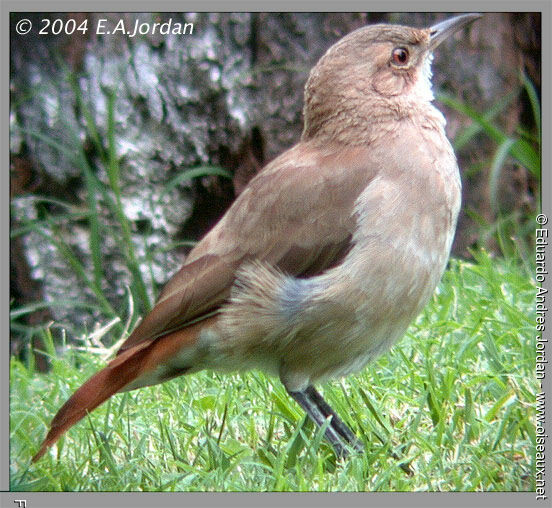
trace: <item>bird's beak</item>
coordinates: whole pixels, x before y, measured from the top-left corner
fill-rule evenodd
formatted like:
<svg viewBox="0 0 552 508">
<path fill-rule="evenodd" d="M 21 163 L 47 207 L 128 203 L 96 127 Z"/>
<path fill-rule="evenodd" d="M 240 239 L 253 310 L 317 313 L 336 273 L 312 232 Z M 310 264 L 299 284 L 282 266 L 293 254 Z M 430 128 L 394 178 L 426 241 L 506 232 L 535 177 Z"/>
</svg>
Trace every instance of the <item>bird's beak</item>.
<svg viewBox="0 0 552 508">
<path fill-rule="evenodd" d="M 470 14 L 465 14 L 454 17 L 441 22 L 430 27 L 430 39 L 429 50 L 432 51 L 443 41 L 451 35 L 470 23 L 482 17 L 482 14 L 476 13 L 468 13 Z"/>
</svg>

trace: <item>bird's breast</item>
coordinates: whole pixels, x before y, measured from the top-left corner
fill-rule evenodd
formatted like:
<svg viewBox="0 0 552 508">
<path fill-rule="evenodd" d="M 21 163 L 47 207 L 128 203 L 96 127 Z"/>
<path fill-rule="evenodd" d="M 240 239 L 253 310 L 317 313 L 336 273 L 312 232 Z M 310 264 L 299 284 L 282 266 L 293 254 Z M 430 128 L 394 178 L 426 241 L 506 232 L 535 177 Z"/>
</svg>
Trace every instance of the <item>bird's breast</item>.
<svg viewBox="0 0 552 508">
<path fill-rule="evenodd" d="M 298 279 L 260 263 L 241 269 L 229 301 L 222 309 L 219 325 L 220 340 L 214 349 L 211 366 L 260 367 L 279 374 L 290 390 L 302 389 L 307 383 L 347 374 L 356 371 L 389 347 L 404 334 L 408 326 L 430 298 L 445 268 L 454 234 L 460 201 L 458 170 L 450 145 L 429 150 L 419 150 L 415 138 L 408 154 L 382 146 L 374 155 L 387 164 L 367 185 L 356 200 L 353 213 L 354 230 L 349 251 L 339 264 L 315 276 Z"/>
<path fill-rule="evenodd" d="M 454 235 L 460 203 L 460 188 L 458 170 L 452 150 L 439 157 L 418 157 L 418 165 L 408 163 L 405 170 L 393 171 L 393 162 L 389 156 L 390 167 L 387 172 L 382 171 L 359 196 L 355 210 L 355 228 L 351 250 L 340 265 L 313 279 L 299 291 L 289 290 L 296 295 L 301 294 L 303 305 L 307 325 L 299 350 L 290 351 L 290 356 L 299 355 L 303 360 L 295 361 L 298 365 L 310 355 L 318 358 L 312 368 L 314 379 L 346 375 L 359 369 L 389 347 L 404 334 L 408 326 L 430 299 L 445 269 Z M 293 301 L 292 309 L 298 309 L 297 302 Z"/>
</svg>

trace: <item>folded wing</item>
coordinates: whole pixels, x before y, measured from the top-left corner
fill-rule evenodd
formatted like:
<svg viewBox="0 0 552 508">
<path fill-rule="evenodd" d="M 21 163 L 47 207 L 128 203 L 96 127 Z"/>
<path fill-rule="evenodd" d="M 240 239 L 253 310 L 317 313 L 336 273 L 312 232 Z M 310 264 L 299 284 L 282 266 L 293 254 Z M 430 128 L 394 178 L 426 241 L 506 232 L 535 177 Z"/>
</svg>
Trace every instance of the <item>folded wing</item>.
<svg viewBox="0 0 552 508">
<path fill-rule="evenodd" d="M 154 307 L 121 347 L 118 354 L 136 346 L 145 347 L 158 337 L 212 315 L 228 299 L 238 266 L 253 260 L 264 261 L 294 276 L 311 276 L 339 263 L 349 249 L 354 225 L 353 211 L 356 199 L 377 173 L 377 168 L 371 168 L 368 148 L 350 147 L 339 149 L 335 147 L 317 148 L 302 142 L 271 163 L 252 180 L 220 221 L 198 244 L 189 254 L 184 265 L 167 283 Z"/>
</svg>

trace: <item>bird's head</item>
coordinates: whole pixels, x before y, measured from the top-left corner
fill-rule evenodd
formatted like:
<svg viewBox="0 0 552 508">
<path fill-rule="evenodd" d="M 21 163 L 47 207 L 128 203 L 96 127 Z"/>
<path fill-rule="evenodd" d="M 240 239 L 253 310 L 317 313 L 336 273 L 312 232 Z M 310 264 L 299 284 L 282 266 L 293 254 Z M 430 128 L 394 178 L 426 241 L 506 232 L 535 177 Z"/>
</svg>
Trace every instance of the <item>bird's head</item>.
<svg viewBox="0 0 552 508">
<path fill-rule="evenodd" d="M 379 24 L 363 27 L 352 32 L 331 47 L 312 70 L 305 88 L 305 104 L 304 108 L 305 126 L 304 137 L 310 137 L 328 124 L 334 129 L 339 129 L 336 122 L 348 127 L 356 121 L 359 128 L 364 120 L 373 122 L 378 115 L 401 117 L 413 107 L 428 104 L 433 100 L 431 85 L 431 64 L 434 49 L 449 36 L 481 16 L 480 14 L 464 14 L 441 22 L 429 28 L 421 29 L 398 25 Z"/>
</svg>

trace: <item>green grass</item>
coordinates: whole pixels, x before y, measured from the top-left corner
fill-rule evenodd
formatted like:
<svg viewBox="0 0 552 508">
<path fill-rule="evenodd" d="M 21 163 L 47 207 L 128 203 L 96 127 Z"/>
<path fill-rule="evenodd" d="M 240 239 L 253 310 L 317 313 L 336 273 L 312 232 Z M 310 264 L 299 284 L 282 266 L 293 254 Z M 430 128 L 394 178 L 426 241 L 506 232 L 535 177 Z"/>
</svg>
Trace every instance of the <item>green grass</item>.
<svg viewBox="0 0 552 508">
<path fill-rule="evenodd" d="M 337 463 L 333 451 L 280 384 L 258 372 L 227 375 L 205 372 L 114 397 L 77 425 L 37 464 L 29 464 L 54 413 L 72 392 L 104 363 L 97 340 L 82 351 L 71 348 L 57 356 L 49 332 L 42 333 L 54 367 L 47 376 L 34 373 L 31 357 L 27 364 L 11 359 L 11 489 L 17 491 L 469 491 L 534 491 L 535 391 L 535 282 L 522 264 L 476 252 L 475 263 L 453 260 L 432 300 L 401 341 L 391 351 L 359 374 L 323 386 L 324 396 L 366 445 L 366 452 Z M 408 462 L 415 474 L 408 476 L 399 466 L 400 462 Z"/>
</svg>

